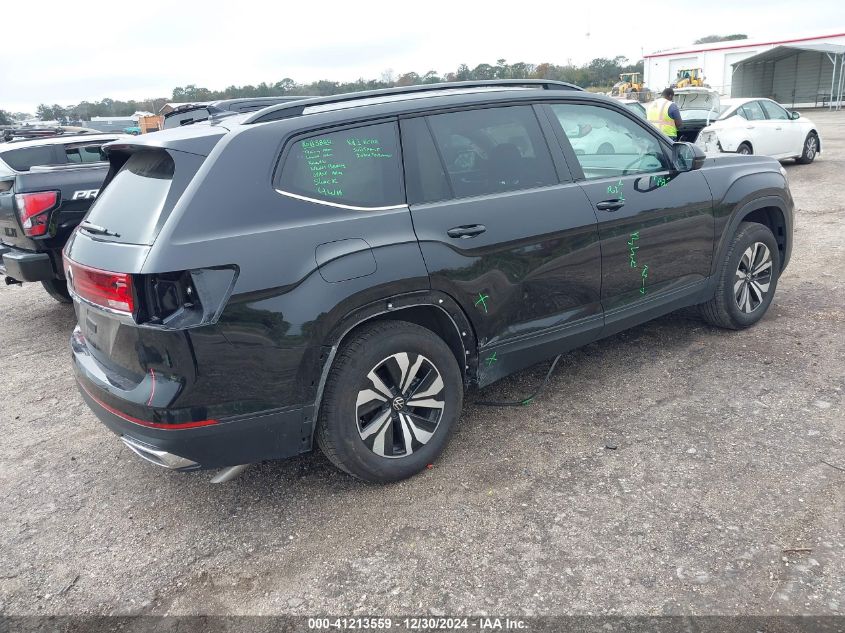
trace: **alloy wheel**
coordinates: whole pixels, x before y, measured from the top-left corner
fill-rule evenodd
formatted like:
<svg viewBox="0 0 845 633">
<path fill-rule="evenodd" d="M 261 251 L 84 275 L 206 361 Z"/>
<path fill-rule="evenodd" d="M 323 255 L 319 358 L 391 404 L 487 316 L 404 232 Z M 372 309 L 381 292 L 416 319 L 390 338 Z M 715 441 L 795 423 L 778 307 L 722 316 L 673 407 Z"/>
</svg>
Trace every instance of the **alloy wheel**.
<svg viewBox="0 0 845 633">
<path fill-rule="evenodd" d="M 806 139 L 805 150 L 805 155 L 806 159 L 811 160 L 815 157 L 817 150 L 817 141 L 815 136 L 811 135 Z"/>
<path fill-rule="evenodd" d="M 772 257 L 769 248 L 761 242 L 755 242 L 745 250 L 739 262 L 736 272 L 734 288 L 734 294 L 737 307 L 746 314 L 750 314 L 762 304 L 772 282 Z"/>
<path fill-rule="evenodd" d="M 749 147 L 747 146 L 743 146 L 739 148 L 738 153 L 738 154 L 743 155 L 750 155 L 751 151 Z"/>
<path fill-rule="evenodd" d="M 358 432 L 365 445 L 377 455 L 388 458 L 406 457 L 426 444 L 433 436 L 442 417 L 445 404 L 444 395 L 444 382 L 436 366 L 424 355 L 401 352 L 388 357 L 378 363 L 367 375 L 356 401 L 356 416 Z"/>
</svg>

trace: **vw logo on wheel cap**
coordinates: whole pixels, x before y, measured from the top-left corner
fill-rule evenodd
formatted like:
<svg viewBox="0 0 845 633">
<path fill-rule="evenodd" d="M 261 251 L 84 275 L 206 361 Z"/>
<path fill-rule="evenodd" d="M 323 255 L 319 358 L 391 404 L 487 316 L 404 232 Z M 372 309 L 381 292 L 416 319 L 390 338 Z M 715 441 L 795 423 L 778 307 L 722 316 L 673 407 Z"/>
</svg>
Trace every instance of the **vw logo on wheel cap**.
<svg viewBox="0 0 845 633">
<path fill-rule="evenodd" d="M 397 396 L 392 402 L 392 407 L 397 411 L 402 410 L 405 405 L 405 400 L 402 396 Z"/>
</svg>

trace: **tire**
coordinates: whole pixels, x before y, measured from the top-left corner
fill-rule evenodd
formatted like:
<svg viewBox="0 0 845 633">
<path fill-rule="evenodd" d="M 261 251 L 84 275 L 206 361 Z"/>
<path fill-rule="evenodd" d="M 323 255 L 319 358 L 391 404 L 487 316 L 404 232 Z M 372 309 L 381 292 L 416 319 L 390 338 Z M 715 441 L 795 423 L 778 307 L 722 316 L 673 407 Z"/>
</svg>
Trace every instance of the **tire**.
<svg viewBox="0 0 845 633">
<path fill-rule="evenodd" d="M 813 162 L 818 152 L 818 136 L 814 133 L 810 132 L 806 138 L 803 147 L 801 156 L 795 160 L 800 164 L 809 164 Z"/>
<path fill-rule="evenodd" d="M 385 321 L 363 326 L 339 351 L 326 384 L 316 431 L 317 443 L 329 460 L 340 469 L 362 480 L 373 483 L 389 483 L 407 478 L 422 471 L 440 455 L 459 420 L 463 399 L 463 381 L 456 359 L 444 341 L 428 329 L 404 321 Z M 416 401 L 423 406 L 413 406 Z"/>
<path fill-rule="evenodd" d="M 615 150 L 612 144 L 605 142 L 600 145 L 597 149 L 597 154 L 602 155 L 608 155 L 615 154 Z"/>
<path fill-rule="evenodd" d="M 67 304 L 72 303 L 72 299 L 67 288 L 67 284 L 65 280 L 55 279 L 40 282 L 43 287 L 52 298 L 61 303 Z"/>
<path fill-rule="evenodd" d="M 739 145 L 736 151 L 737 154 L 744 155 L 753 155 L 753 151 L 749 143 L 744 142 Z"/>
<path fill-rule="evenodd" d="M 775 293 L 780 271 L 780 254 L 776 240 L 768 227 L 757 223 L 743 222 L 731 240 L 717 273 L 718 277 L 717 287 L 714 298 L 699 306 L 702 316 L 712 325 L 735 330 L 747 328 L 759 321 L 767 311 Z M 748 262 L 752 256 L 754 263 L 752 267 Z"/>
</svg>

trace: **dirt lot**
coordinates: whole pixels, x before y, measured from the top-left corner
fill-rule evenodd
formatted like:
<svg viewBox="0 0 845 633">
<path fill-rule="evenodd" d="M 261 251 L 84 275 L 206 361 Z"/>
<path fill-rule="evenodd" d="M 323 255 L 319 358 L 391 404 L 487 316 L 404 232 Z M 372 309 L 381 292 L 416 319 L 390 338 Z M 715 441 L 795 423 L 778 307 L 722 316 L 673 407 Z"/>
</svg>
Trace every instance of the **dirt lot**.
<svg viewBox="0 0 845 633">
<path fill-rule="evenodd" d="M 530 407 L 508 410 L 468 405 L 449 449 L 431 471 L 389 488 L 367 486 L 333 470 L 320 454 L 252 467 L 242 478 L 225 485 L 209 485 L 209 473 L 175 474 L 141 462 L 96 420 L 76 393 L 66 344 L 75 321 L 72 308 L 56 304 L 38 286 L 0 287 L 0 490 L 0 614 L 138 613 L 333 614 L 845 614 L 845 198 L 840 187 L 845 170 L 845 113 L 811 113 L 821 129 L 824 153 L 812 166 L 787 165 L 797 206 L 794 256 L 766 318 L 750 331 L 721 331 L 685 315 L 672 315 L 564 356 L 546 394 Z M 545 364 L 500 383 L 483 394 L 493 400 L 526 395 L 546 372 Z"/>
</svg>

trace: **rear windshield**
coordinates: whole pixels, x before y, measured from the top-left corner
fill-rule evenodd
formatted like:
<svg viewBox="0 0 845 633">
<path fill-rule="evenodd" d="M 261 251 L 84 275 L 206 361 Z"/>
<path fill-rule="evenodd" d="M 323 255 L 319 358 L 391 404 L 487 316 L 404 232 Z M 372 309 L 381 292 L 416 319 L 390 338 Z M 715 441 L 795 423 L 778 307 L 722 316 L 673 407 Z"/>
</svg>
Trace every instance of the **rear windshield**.
<svg viewBox="0 0 845 633">
<path fill-rule="evenodd" d="M 166 151 L 156 150 L 152 151 L 142 151 L 132 154 L 117 174 L 99 195 L 86 220 L 117 234 L 116 241 L 139 244 L 153 244 L 173 179 L 175 167 L 172 157 Z"/>
</svg>

